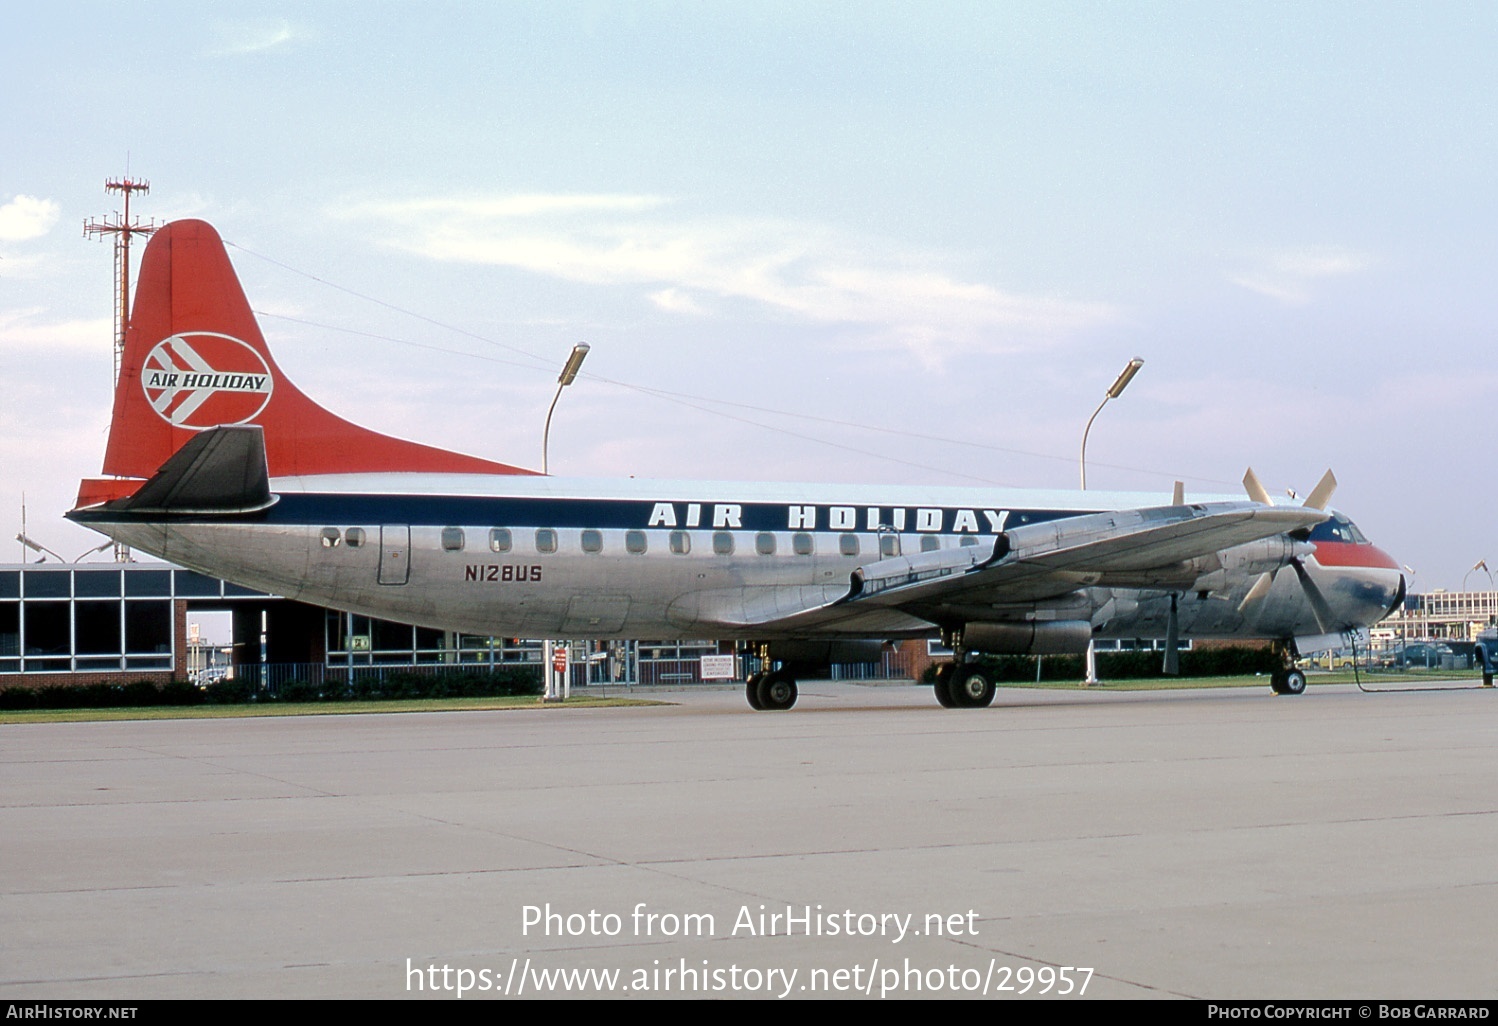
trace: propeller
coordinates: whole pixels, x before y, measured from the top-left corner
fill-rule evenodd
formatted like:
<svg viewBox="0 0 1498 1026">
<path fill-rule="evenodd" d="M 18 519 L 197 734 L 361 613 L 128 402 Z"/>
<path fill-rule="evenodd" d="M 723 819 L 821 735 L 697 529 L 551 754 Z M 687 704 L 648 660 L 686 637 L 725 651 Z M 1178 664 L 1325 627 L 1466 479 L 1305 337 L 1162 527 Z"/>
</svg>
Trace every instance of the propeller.
<svg viewBox="0 0 1498 1026">
<path fill-rule="evenodd" d="M 1294 570 L 1322 634 L 1329 633 L 1335 616 L 1324 596 L 1299 557 L 1291 557 L 1288 563 Z M 1260 575 L 1238 606 L 1238 613 L 1248 619 L 1252 619 L 1271 589 L 1278 573 L 1283 566 Z M 1337 480 L 1329 468 L 1301 506 L 1323 512 L 1337 486 Z M 1250 500 L 1266 505 L 1271 505 L 1268 493 L 1250 467 L 1242 481 Z"/>
</svg>

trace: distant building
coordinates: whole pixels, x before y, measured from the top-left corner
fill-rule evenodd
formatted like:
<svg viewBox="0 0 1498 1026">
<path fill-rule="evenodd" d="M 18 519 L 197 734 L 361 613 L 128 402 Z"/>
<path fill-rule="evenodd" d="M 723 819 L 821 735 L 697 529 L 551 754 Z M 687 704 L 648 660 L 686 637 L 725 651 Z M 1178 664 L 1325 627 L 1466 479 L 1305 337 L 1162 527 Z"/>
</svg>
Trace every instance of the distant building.
<svg viewBox="0 0 1498 1026">
<path fill-rule="evenodd" d="M 1372 630 L 1373 641 L 1424 638 L 1446 641 L 1471 641 L 1485 627 L 1498 621 L 1498 590 L 1453 592 L 1437 590 L 1431 592 L 1408 595 L 1403 606 Z"/>
</svg>

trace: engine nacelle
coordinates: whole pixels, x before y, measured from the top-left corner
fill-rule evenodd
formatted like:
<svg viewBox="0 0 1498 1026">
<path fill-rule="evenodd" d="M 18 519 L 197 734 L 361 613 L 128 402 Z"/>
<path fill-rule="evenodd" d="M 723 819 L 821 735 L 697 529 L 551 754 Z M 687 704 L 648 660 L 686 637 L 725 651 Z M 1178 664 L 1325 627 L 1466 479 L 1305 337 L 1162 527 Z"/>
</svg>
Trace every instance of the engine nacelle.
<svg viewBox="0 0 1498 1026">
<path fill-rule="evenodd" d="M 1292 559 L 1305 557 L 1313 553 L 1316 547 L 1311 542 L 1296 541 L 1286 536 L 1281 535 L 1233 547 L 1217 554 L 1223 569 L 1231 573 L 1261 573 L 1275 570 L 1289 564 Z"/>
<path fill-rule="evenodd" d="M 962 630 L 962 642 L 966 649 L 992 654 L 1041 655 L 1078 654 L 1085 652 L 1092 638 L 1092 628 L 1089 620 L 1045 621 L 969 623 Z"/>
</svg>

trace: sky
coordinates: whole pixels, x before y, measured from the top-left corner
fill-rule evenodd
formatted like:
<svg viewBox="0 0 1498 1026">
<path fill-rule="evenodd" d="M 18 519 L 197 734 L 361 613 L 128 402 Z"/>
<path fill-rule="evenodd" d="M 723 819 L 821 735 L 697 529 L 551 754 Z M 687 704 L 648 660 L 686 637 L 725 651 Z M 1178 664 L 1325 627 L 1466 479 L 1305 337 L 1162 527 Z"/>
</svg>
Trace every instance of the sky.
<svg viewBox="0 0 1498 1026">
<path fill-rule="evenodd" d="M 1493 433 L 1498 407 L 1498 64 L 1498 7 L 1490 3 L 859 3 L 240 3 L 63 3 L 12 11 L 0 47 L 0 516 L 26 534 L 71 560 L 100 539 L 62 519 L 82 478 L 99 474 L 111 393 L 112 246 L 83 238 L 82 223 L 121 209 L 103 181 L 128 174 L 152 185 L 131 210 L 145 219 L 205 218 L 221 232 L 278 361 L 302 389 L 342 415 L 378 430 L 535 468 L 558 370 L 577 341 L 592 347 L 582 375 L 559 401 L 550 439 L 551 472 L 564 475 L 1076 488 L 1082 427 L 1129 358 L 1146 360 L 1138 378 L 1096 418 L 1086 449 L 1089 488 L 1229 495 L 1251 465 L 1274 494 L 1308 493 L 1328 466 L 1341 482 L 1332 502 L 1413 574 L 1412 590 L 1491 586 L 1479 559 L 1498 565 Z"/>
</svg>

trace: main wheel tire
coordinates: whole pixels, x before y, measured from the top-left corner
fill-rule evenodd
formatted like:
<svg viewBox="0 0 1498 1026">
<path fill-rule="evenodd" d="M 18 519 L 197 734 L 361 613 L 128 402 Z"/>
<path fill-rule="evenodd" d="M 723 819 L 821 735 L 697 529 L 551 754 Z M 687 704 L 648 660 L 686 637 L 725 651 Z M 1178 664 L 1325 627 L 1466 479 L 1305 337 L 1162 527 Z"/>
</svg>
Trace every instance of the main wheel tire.
<svg viewBox="0 0 1498 1026">
<path fill-rule="evenodd" d="M 746 698 L 751 708 L 757 711 L 761 711 L 765 708 L 761 703 L 759 696 L 759 686 L 764 674 L 753 674 L 746 680 Z"/>
<path fill-rule="evenodd" d="M 937 667 L 933 688 L 936 699 L 942 708 L 952 708 L 956 707 L 951 685 L 957 668 L 954 664 L 948 663 Z"/>
<path fill-rule="evenodd" d="M 975 668 L 964 668 L 953 676 L 950 690 L 956 706 L 966 708 L 980 708 L 990 705 L 995 695 L 995 685 L 987 673 Z"/>
<path fill-rule="evenodd" d="M 1272 691 L 1277 695 L 1282 695 L 1287 693 L 1285 680 L 1286 676 L 1286 672 L 1282 670 L 1272 672 L 1270 683 Z"/>
<path fill-rule="evenodd" d="M 1296 669 L 1287 672 L 1284 677 L 1283 689 L 1281 693 L 1289 695 L 1298 695 L 1303 694 L 1306 688 L 1306 677 L 1303 671 Z"/>
<path fill-rule="evenodd" d="M 781 670 L 763 676 L 759 683 L 757 696 L 762 710 L 787 710 L 793 707 L 798 697 L 797 683 L 791 675 Z"/>
</svg>

